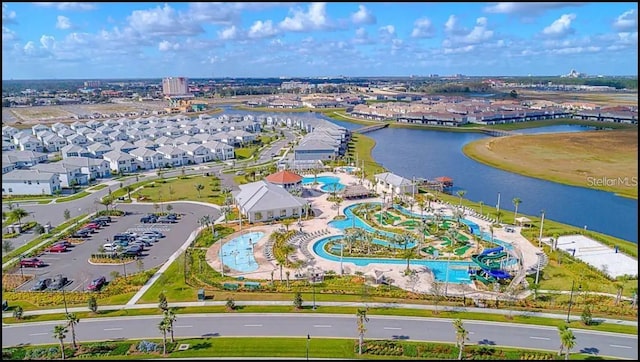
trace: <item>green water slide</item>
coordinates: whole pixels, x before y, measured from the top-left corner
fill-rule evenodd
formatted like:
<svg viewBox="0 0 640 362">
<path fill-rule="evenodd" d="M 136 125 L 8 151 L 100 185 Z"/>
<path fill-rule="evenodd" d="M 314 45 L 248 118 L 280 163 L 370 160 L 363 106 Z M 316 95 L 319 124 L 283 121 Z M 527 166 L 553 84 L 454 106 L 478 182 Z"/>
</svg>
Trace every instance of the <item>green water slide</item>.
<svg viewBox="0 0 640 362">
<path fill-rule="evenodd" d="M 499 252 L 501 253 L 486 255 L 474 255 L 470 258 L 476 263 L 483 269 L 496 270 L 501 269 L 499 260 L 507 256 L 507 252 Z"/>
</svg>

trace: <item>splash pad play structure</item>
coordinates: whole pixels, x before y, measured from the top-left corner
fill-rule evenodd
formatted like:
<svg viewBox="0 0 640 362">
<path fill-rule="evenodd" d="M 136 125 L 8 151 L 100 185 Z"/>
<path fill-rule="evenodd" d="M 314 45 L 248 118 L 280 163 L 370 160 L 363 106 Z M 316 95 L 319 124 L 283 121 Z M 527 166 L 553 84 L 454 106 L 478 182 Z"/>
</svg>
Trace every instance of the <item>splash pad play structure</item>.
<svg viewBox="0 0 640 362">
<path fill-rule="evenodd" d="M 381 203 L 355 203 L 344 209 L 344 219 L 331 221 L 329 225 L 342 231 L 342 235 L 338 235 L 322 238 L 314 243 L 313 250 L 316 254 L 325 259 L 363 266 L 370 264 L 405 264 L 409 266 L 425 266 L 432 272 L 436 281 L 451 283 L 467 284 L 475 281 L 485 284 L 509 281 L 513 276 L 505 270 L 519 261 L 510 252 L 513 247 L 509 244 L 493 238 L 487 233 L 482 233 L 479 226 L 470 220 L 454 218 L 435 213 L 414 213 L 397 204 L 385 209 Z"/>
</svg>

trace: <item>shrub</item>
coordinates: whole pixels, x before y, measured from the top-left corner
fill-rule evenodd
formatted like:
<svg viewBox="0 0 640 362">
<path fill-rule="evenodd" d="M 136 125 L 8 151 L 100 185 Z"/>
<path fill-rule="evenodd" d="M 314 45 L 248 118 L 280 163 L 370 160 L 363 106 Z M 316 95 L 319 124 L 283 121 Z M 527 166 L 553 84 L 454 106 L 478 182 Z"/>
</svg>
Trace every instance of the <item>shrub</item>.
<svg viewBox="0 0 640 362">
<path fill-rule="evenodd" d="M 158 347 L 158 344 L 150 341 L 143 340 L 138 343 L 136 350 L 139 352 L 147 353 L 156 352 Z"/>
</svg>

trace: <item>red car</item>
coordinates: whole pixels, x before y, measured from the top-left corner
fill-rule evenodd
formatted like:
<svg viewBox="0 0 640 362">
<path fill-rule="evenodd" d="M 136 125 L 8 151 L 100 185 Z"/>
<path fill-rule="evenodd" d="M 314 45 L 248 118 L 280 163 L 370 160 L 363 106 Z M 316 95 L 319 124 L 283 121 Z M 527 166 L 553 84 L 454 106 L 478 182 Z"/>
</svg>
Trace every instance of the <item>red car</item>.
<svg viewBox="0 0 640 362">
<path fill-rule="evenodd" d="M 66 252 L 67 250 L 67 246 L 64 244 L 55 244 L 53 245 L 47 249 L 46 250 L 46 251 L 51 252 L 58 252 L 56 253 Z"/>
<path fill-rule="evenodd" d="M 88 284 L 87 289 L 91 291 L 99 291 L 106 283 L 106 279 L 103 275 L 93 280 Z"/>
<path fill-rule="evenodd" d="M 37 268 L 45 265 L 45 263 L 41 260 L 37 258 L 27 258 L 20 260 L 20 266 L 23 267 L 32 267 Z"/>
<path fill-rule="evenodd" d="M 96 230 L 100 228 L 100 227 L 101 226 L 96 223 L 89 223 L 83 226 L 83 228 L 87 229 Z"/>
</svg>

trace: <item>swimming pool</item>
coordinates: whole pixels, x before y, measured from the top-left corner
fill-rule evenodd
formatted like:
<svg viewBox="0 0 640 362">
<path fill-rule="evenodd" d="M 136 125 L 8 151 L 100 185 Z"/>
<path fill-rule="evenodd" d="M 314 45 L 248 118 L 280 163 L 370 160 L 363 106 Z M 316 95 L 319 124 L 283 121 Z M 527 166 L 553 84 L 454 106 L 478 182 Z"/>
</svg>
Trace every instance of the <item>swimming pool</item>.
<svg viewBox="0 0 640 362">
<path fill-rule="evenodd" d="M 264 236 L 264 232 L 250 232 L 230 240 L 224 243 L 221 249 L 221 259 L 225 266 L 240 272 L 252 272 L 258 270 L 258 265 L 254 257 L 253 249 L 253 245 Z"/>
<path fill-rule="evenodd" d="M 471 280 L 468 272 L 469 268 L 475 265 L 473 262 L 449 261 L 441 261 L 417 259 L 412 259 L 409 264 L 414 267 L 418 265 L 425 266 L 433 272 L 436 281 L 463 284 L 470 284 Z M 365 266 L 373 263 L 382 264 L 397 264 L 406 265 L 406 259 L 374 258 L 365 258 L 343 257 L 341 261 L 353 263 L 358 266 Z M 339 262 L 341 257 L 330 254 L 325 251 L 325 245 L 330 242 L 344 237 L 341 235 L 335 235 L 323 238 L 314 243 L 313 248 L 314 253 L 325 259 Z"/>
<path fill-rule="evenodd" d="M 323 191 L 328 192 L 335 192 L 340 191 L 346 187 L 342 183 L 341 185 L 339 177 L 331 176 L 319 176 L 316 178 L 312 176 L 308 177 L 303 177 L 302 182 L 303 185 L 313 184 L 316 180 L 319 184 L 323 185 L 319 188 Z"/>
</svg>

